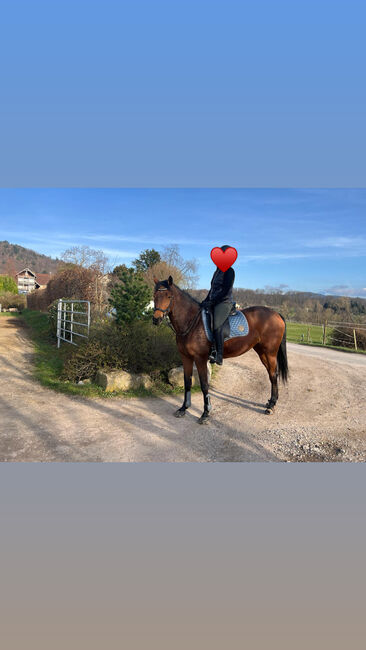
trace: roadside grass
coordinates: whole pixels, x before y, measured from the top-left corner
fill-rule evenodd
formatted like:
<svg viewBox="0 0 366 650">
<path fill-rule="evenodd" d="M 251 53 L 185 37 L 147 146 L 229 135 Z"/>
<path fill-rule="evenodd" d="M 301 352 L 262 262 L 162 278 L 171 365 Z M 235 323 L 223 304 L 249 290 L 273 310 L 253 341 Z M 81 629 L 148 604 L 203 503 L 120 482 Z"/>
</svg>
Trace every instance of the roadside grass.
<svg viewBox="0 0 366 650">
<path fill-rule="evenodd" d="M 47 314 L 26 309 L 20 314 L 16 314 L 28 327 L 31 339 L 34 345 L 34 377 L 44 386 L 69 395 L 87 397 L 101 397 L 105 398 L 116 397 L 156 397 L 164 395 L 182 394 L 183 388 L 174 388 L 161 381 L 155 381 L 153 387 L 148 390 L 143 388 L 127 391 L 117 391 L 109 392 L 93 383 L 81 385 L 59 379 L 65 362 L 71 351 L 67 344 L 62 344 L 59 349 L 54 339 L 50 333 Z M 192 392 L 200 391 L 200 386 L 193 386 Z"/>
</svg>

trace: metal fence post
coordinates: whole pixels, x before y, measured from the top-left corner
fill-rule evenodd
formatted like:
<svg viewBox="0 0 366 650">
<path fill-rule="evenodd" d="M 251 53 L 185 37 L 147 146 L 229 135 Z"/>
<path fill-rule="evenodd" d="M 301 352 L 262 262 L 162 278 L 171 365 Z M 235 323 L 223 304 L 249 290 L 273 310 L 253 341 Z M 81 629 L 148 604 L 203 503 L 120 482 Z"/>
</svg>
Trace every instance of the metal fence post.
<svg viewBox="0 0 366 650">
<path fill-rule="evenodd" d="M 58 302 L 57 317 L 57 347 L 60 348 L 61 325 L 61 315 L 62 301 L 60 298 Z"/>
<path fill-rule="evenodd" d="M 72 301 L 71 306 L 70 324 L 71 325 L 70 330 L 70 338 L 71 344 L 73 341 L 73 319 L 74 313 L 73 315 L 74 308 L 74 304 Z"/>
<path fill-rule="evenodd" d="M 88 326 L 87 331 L 89 336 L 90 326 L 90 300 L 87 304 L 88 312 Z"/>
</svg>

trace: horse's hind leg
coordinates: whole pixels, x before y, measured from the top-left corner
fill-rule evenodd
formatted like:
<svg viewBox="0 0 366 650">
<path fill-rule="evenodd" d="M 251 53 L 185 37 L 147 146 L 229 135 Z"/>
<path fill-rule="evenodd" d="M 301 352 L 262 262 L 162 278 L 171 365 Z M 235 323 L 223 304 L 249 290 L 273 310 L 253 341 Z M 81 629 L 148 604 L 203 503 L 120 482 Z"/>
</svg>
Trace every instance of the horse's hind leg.
<svg viewBox="0 0 366 650">
<path fill-rule="evenodd" d="M 193 363 L 193 359 L 190 358 L 184 355 L 181 355 L 183 363 L 184 375 L 184 384 L 185 390 L 184 401 L 182 407 L 175 412 L 175 417 L 183 417 L 186 411 L 191 405 L 191 391 L 192 379 Z"/>
<path fill-rule="evenodd" d="M 261 344 L 257 344 L 254 348 L 260 358 L 268 373 L 271 384 L 271 396 L 269 400 L 266 405 L 266 414 L 271 414 L 277 402 L 278 398 L 278 383 L 277 360 L 277 356 L 274 354 L 270 354 L 265 350 Z"/>
</svg>

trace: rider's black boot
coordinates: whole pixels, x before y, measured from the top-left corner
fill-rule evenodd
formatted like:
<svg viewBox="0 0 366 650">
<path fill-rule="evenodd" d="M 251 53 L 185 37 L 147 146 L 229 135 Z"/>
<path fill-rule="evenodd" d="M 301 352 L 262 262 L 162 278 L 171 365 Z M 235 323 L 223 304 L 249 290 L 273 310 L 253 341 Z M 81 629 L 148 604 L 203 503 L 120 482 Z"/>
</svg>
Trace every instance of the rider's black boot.
<svg viewBox="0 0 366 650">
<path fill-rule="evenodd" d="M 216 347 L 216 355 L 215 362 L 218 366 L 223 364 L 223 356 L 224 334 L 224 328 L 222 325 L 221 327 L 215 330 L 214 331 L 214 335 Z"/>
</svg>

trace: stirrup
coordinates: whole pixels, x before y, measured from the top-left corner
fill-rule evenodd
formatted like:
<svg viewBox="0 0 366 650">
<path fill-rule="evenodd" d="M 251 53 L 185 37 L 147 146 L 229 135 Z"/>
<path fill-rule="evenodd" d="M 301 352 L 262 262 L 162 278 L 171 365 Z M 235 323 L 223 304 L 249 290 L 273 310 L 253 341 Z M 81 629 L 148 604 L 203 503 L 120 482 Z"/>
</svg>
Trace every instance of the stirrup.
<svg viewBox="0 0 366 650">
<path fill-rule="evenodd" d="M 217 353 L 216 348 L 212 348 L 209 355 L 209 360 L 211 364 L 216 363 Z"/>
</svg>

